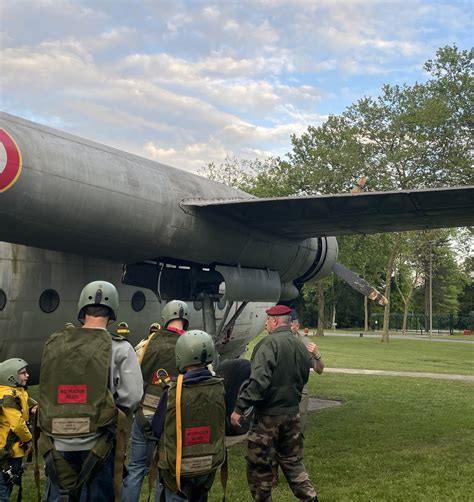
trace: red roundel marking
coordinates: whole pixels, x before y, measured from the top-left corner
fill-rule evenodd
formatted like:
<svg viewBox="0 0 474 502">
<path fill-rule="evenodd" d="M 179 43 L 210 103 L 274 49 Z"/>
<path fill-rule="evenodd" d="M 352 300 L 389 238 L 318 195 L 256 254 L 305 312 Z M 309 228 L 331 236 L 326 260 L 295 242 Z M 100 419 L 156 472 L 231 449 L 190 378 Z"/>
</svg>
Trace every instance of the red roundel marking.
<svg viewBox="0 0 474 502">
<path fill-rule="evenodd" d="M 6 153 L 6 158 L 0 157 L 0 193 L 11 187 L 17 180 L 20 175 L 22 168 L 22 162 L 21 153 L 17 145 L 13 139 L 4 129 L 0 128 L 0 142 Z M 2 149 L 1 145 L 0 149 Z"/>
</svg>

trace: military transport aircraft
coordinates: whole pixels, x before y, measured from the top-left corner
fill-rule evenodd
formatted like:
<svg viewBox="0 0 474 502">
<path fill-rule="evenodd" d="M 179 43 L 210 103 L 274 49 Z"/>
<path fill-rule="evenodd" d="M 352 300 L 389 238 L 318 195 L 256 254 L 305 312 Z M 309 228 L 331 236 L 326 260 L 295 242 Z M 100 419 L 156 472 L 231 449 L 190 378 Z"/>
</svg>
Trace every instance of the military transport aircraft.
<svg viewBox="0 0 474 502">
<path fill-rule="evenodd" d="M 36 376 L 43 342 L 49 334 L 76 319 L 77 300 L 82 286 L 91 280 L 106 279 L 118 286 L 121 302 L 118 320 L 128 322 L 134 342 L 147 334 L 150 323 L 158 321 L 162 302 L 175 298 L 186 300 L 193 306 L 192 327 L 202 327 L 213 335 L 222 358 L 234 358 L 242 354 L 248 342 L 262 330 L 265 322 L 264 308 L 279 301 L 290 302 L 305 282 L 317 280 L 335 271 L 353 287 L 382 303 L 383 297 L 355 274 L 336 262 L 338 250 L 335 235 L 474 225 L 474 187 L 265 199 L 258 199 L 241 191 L 177 169 L 111 148 L 6 114 L 0 113 L 0 360 L 14 356 L 25 357 Z"/>
</svg>

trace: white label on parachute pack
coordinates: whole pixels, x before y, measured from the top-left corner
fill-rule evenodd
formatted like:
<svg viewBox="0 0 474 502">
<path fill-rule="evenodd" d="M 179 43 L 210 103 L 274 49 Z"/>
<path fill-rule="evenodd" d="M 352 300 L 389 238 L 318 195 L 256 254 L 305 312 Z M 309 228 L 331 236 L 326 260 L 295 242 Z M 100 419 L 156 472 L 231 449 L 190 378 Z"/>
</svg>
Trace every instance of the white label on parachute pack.
<svg viewBox="0 0 474 502">
<path fill-rule="evenodd" d="M 213 458 L 211 454 L 207 456 L 188 458 L 183 458 L 181 464 L 181 471 L 183 474 L 188 473 L 201 472 L 210 471 L 212 467 L 212 460 Z"/>
<path fill-rule="evenodd" d="M 144 397 L 142 405 L 149 408 L 151 408 L 154 410 L 156 409 L 159 403 L 161 397 L 146 393 Z"/>
<path fill-rule="evenodd" d="M 69 434 L 67 435 L 90 433 L 90 418 L 52 418 L 52 433 L 55 434 Z"/>
</svg>

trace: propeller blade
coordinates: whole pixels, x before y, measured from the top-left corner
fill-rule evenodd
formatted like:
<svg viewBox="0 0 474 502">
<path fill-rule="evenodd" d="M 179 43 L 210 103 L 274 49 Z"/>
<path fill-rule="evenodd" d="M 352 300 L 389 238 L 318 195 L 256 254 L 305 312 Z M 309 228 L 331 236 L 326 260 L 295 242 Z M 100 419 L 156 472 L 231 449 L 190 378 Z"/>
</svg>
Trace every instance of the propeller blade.
<svg viewBox="0 0 474 502">
<path fill-rule="evenodd" d="M 386 298 L 378 291 L 374 288 L 364 279 L 360 277 L 355 273 L 346 267 L 338 263 L 335 263 L 332 270 L 337 276 L 343 280 L 350 286 L 355 290 L 372 300 L 377 301 L 381 306 L 385 306 L 388 302 Z"/>
</svg>

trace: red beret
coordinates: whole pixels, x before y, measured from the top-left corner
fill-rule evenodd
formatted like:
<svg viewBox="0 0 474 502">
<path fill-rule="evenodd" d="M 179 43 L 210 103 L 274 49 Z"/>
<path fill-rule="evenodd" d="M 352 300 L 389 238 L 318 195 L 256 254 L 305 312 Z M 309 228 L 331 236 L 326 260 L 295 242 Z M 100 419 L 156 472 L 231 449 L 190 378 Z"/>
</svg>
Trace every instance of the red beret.
<svg viewBox="0 0 474 502">
<path fill-rule="evenodd" d="M 291 314 L 292 310 L 292 309 L 284 305 L 276 305 L 266 310 L 266 314 L 270 316 L 274 316 L 287 315 Z"/>
</svg>

